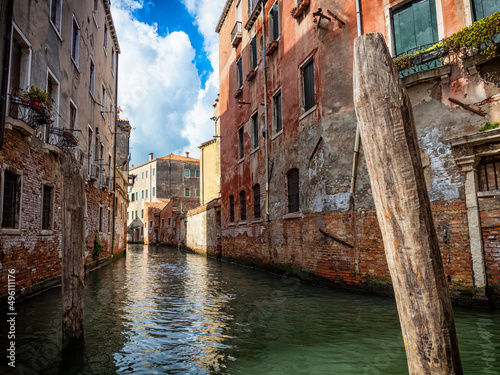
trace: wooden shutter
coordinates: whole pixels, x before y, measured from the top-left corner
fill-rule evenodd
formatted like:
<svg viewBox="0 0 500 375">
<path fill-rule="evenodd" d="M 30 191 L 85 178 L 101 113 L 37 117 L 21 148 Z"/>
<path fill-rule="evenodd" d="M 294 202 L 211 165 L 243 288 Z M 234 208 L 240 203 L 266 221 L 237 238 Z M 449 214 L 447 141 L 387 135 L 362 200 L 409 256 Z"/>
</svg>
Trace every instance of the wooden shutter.
<svg viewBox="0 0 500 375">
<path fill-rule="evenodd" d="M 473 0 L 474 16 L 474 20 L 476 21 L 489 16 L 500 10 L 500 0 Z"/>
<path fill-rule="evenodd" d="M 303 68 L 303 74 L 304 104 L 304 108 L 306 111 L 313 107 L 315 104 L 314 81 L 314 69 L 313 60 L 309 61 Z"/>
</svg>

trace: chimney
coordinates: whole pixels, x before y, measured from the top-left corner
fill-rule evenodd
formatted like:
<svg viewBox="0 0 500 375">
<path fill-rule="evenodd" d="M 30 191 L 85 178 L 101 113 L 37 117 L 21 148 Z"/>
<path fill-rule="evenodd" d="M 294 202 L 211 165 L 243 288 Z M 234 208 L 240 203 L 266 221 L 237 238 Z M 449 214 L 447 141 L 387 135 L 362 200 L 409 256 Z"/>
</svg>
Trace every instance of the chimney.
<svg viewBox="0 0 500 375">
<path fill-rule="evenodd" d="M 186 151 L 185 153 L 187 158 L 189 158 L 189 151 Z"/>
<path fill-rule="evenodd" d="M 149 153 L 149 159 L 150 161 L 153 160 L 153 156 L 154 154 L 153 153 Z"/>
</svg>

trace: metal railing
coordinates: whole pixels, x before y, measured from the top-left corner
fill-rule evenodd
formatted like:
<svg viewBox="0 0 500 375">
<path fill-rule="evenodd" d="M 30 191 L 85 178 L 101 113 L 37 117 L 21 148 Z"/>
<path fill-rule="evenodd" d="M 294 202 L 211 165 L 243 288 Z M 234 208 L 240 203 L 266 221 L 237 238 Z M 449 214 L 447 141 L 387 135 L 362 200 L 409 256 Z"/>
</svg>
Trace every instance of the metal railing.
<svg viewBox="0 0 500 375">
<path fill-rule="evenodd" d="M 9 117 L 20 120 L 26 123 L 30 127 L 35 130 L 42 126 L 48 126 L 53 123 L 52 115 L 49 109 L 41 104 L 36 105 L 29 98 L 19 95 L 13 94 L 9 94 Z"/>
<path fill-rule="evenodd" d="M 236 21 L 231 33 L 231 37 L 232 45 L 234 46 L 238 44 L 242 37 L 242 24 L 240 21 Z"/>
</svg>

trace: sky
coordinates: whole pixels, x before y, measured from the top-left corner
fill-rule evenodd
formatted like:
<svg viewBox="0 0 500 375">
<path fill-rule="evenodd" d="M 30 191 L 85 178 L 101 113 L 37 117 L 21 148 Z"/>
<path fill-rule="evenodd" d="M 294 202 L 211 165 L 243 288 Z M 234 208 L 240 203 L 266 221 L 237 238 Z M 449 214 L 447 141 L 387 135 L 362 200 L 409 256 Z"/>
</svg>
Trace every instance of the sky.
<svg viewBox="0 0 500 375">
<path fill-rule="evenodd" d="M 116 29 L 121 52 L 119 57 L 118 80 L 118 104 L 121 109 L 120 118 L 129 120 L 133 129 L 130 140 L 131 154 L 131 164 L 138 165 L 148 161 L 149 153 L 154 152 L 154 157 L 160 157 L 172 153 L 184 155 L 185 151 L 190 151 L 190 157 L 199 157 L 199 147 L 201 143 L 211 139 L 214 134 L 213 108 L 218 92 L 218 35 L 215 28 L 226 0 L 112 0 L 111 5 L 112 14 Z"/>
</svg>

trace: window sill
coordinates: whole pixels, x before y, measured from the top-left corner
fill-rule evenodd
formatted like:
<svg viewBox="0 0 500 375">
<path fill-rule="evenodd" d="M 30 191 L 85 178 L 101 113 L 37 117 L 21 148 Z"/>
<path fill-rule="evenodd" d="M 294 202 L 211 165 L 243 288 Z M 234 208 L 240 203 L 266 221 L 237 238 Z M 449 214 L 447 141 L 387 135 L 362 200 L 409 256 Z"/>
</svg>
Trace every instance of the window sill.
<svg viewBox="0 0 500 375">
<path fill-rule="evenodd" d="M 247 223 L 247 221 L 245 220 L 241 221 L 240 222 L 239 220 L 238 225 L 246 225 Z"/>
<path fill-rule="evenodd" d="M 303 216 L 301 212 L 294 212 L 290 213 L 283 215 L 283 219 L 285 220 L 290 219 L 295 219 L 302 218 Z"/>
<path fill-rule="evenodd" d="M 56 33 L 56 34 L 61 42 L 63 41 L 60 31 L 59 31 L 52 21 L 51 19 L 50 22 L 50 23 Z"/>
<path fill-rule="evenodd" d="M 260 148 L 260 146 L 259 146 L 255 148 L 251 151 L 250 155 L 252 155 L 257 152 Z"/>
<path fill-rule="evenodd" d="M 500 196 L 500 190 L 491 190 L 487 191 L 478 191 L 477 193 L 477 197 L 485 197 L 496 196 Z"/>
<path fill-rule="evenodd" d="M 278 137 L 283 133 L 283 129 L 280 130 L 280 131 L 272 136 L 272 140 L 274 140 Z"/>
<path fill-rule="evenodd" d="M 265 220 L 261 219 L 263 218 L 260 218 L 252 220 L 252 224 L 256 224 L 261 223 Z"/>
<path fill-rule="evenodd" d="M 17 228 L 1 228 L 0 230 L 0 234 L 5 235 L 21 235 L 21 229 Z"/>
<path fill-rule="evenodd" d="M 57 155 L 59 155 L 61 151 L 62 150 L 58 147 L 54 145 L 47 143 L 45 143 L 43 147 L 47 152 L 51 152 Z"/>
<path fill-rule="evenodd" d="M 301 115 L 300 115 L 298 120 L 300 121 L 301 120 L 308 116 L 312 113 L 317 109 L 317 104 L 314 105 L 314 106 L 305 112 Z"/>
<path fill-rule="evenodd" d="M 16 130 L 20 132 L 24 137 L 28 137 L 27 142 L 31 141 L 31 138 L 34 134 L 34 130 L 22 120 L 17 119 L 9 117 L 7 117 L 5 125 L 5 129 L 12 130 Z"/>
<path fill-rule="evenodd" d="M 233 222 L 230 222 L 230 224 L 229 222 L 227 226 L 230 227 L 234 227 L 237 225 Z"/>
<path fill-rule="evenodd" d="M 43 236 L 52 236 L 53 234 L 53 230 L 41 230 L 40 235 Z"/>
<path fill-rule="evenodd" d="M 239 159 L 237 163 L 237 164 L 241 164 L 245 159 L 244 157 L 240 159 Z"/>
</svg>

